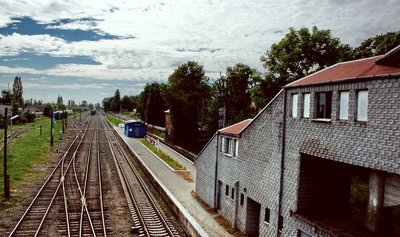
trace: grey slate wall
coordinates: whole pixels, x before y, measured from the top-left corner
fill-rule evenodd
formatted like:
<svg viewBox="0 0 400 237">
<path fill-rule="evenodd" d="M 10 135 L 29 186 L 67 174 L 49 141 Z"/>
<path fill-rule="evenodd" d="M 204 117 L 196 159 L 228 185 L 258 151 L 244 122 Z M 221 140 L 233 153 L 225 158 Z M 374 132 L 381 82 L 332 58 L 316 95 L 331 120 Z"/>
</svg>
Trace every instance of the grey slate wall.
<svg viewBox="0 0 400 237">
<path fill-rule="evenodd" d="M 211 207 L 214 207 L 214 198 L 215 176 L 216 149 L 217 143 L 217 136 L 214 136 L 212 139 L 204 149 L 197 159 L 194 161 L 196 169 L 196 185 L 195 187 L 197 195 Z"/>
<path fill-rule="evenodd" d="M 384 171 L 394 174 L 400 175 L 400 78 L 394 78 L 319 86 L 313 86 L 287 89 L 287 106 L 285 146 L 282 208 L 281 213 L 284 219 L 283 236 L 296 236 L 299 229 L 321 236 L 332 236 L 328 233 L 315 229 L 307 222 L 289 214 L 297 211 L 300 169 L 300 154 L 303 154 L 346 164 Z M 220 213 L 233 223 L 235 222 L 235 200 L 225 196 L 225 183 L 231 187 L 239 180 L 239 195 L 243 193 L 246 201 L 247 197 L 261 204 L 259 236 L 277 236 L 281 151 L 284 94 L 280 93 L 253 121 L 240 136 L 239 143 L 238 159 L 232 159 L 219 154 L 218 178 L 223 184 L 221 206 Z M 196 190 L 199 195 L 212 206 L 213 202 L 210 194 L 214 192 L 213 167 L 216 152 L 215 147 L 217 139 L 214 138 L 196 162 L 197 173 Z M 314 109 L 314 98 L 315 92 L 332 91 L 332 110 L 330 122 L 318 122 L 312 120 Z M 356 91 L 368 89 L 368 122 L 360 122 L 355 120 L 356 100 Z M 350 90 L 349 103 L 349 121 L 338 121 L 339 91 Z M 238 206 L 236 223 L 241 231 L 246 232 L 246 211 L 247 205 L 245 200 L 244 206 Z M 303 105 L 302 93 L 311 93 L 310 102 L 310 119 L 301 117 Z M 298 114 L 297 118 L 290 117 L 290 97 L 292 93 L 299 93 L 298 102 Z M 270 208 L 270 224 L 264 223 L 265 208 Z"/>
<path fill-rule="evenodd" d="M 292 93 L 299 93 L 298 110 L 298 118 L 286 117 L 286 136 L 285 171 L 284 180 L 283 211 L 285 219 L 285 226 L 284 230 L 285 236 L 296 236 L 298 227 L 312 233 L 311 227 L 294 217 L 288 217 L 288 212 L 297 210 L 297 198 L 300 164 L 300 153 L 347 164 L 385 171 L 391 173 L 400 174 L 400 79 L 394 79 L 375 80 L 353 83 L 298 88 L 287 90 L 287 98 L 289 102 Z M 332 107 L 331 122 L 317 122 L 301 116 L 302 108 L 302 93 L 311 92 L 310 104 L 314 105 L 314 92 L 332 91 Z M 356 121 L 356 91 L 368 89 L 368 122 L 362 122 Z M 349 107 L 349 121 L 342 121 L 338 120 L 339 98 L 339 91 L 346 91 L 350 90 Z M 310 106 L 310 114 L 314 114 L 314 106 Z M 287 114 L 290 115 L 290 106 L 287 106 Z M 324 236 L 329 236 L 328 234 L 320 233 Z"/>
</svg>

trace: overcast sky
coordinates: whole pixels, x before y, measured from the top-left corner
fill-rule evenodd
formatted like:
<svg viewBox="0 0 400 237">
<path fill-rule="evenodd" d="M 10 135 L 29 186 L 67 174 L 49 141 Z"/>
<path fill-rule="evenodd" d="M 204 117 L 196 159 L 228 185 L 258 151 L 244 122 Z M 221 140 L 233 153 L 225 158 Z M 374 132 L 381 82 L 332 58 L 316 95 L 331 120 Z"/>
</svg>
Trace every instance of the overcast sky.
<svg viewBox="0 0 400 237">
<path fill-rule="evenodd" d="M 179 0 L 158 1 L 144 0 L 115 0 L 111 1 L 89 0 L 42 0 L 30 1 L 0 0 L 0 89 L 6 89 L 9 82 L 11 88 L 15 75 L 22 78 L 25 99 L 33 98 L 47 102 L 56 101 L 58 95 L 63 96 L 64 102 L 71 98 L 78 103 L 84 100 L 95 103 L 101 102 L 103 98 L 113 96 L 116 89 L 120 90 L 122 95 L 135 95 L 140 93 L 146 83 L 154 81 L 166 82 L 169 75 L 181 64 L 191 60 L 197 61 L 204 66 L 207 76 L 216 78 L 220 71 L 225 72 L 227 66 L 243 63 L 264 72 L 260 59 L 263 53 L 270 49 L 271 45 L 278 42 L 288 32 L 290 27 L 298 28 L 316 26 L 320 29 L 331 29 L 333 37 L 338 37 L 343 42 L 355 47 L 362 41 L 377 34 L 400 30 L 400 5 L 398 0 L 267 0 L 199 0 L 195 1 Z"/>
</svg>

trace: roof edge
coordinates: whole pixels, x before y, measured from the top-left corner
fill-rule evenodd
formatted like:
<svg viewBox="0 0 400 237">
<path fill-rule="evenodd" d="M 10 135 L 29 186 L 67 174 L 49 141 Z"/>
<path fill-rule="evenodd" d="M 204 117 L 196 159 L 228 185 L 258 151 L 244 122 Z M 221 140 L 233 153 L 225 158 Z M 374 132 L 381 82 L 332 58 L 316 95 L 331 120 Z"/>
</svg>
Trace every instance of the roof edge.
<svg viewBox="0 0 400 237">
<path fill-rule="evenodd" d="M 339 62 L 335 64 L 329 66 L 321 70 L 315 72 L 299 79 L 292 82 L 284 86 L 284 88 L 293 87 L 290 85 L 294 84 L 298 84 L 297 83 L 310 77 L 314 75 L 322 72 L 326 70 L 330 69 L 339 65 L 348 64 L 352 63 L 357 62 L 374 59 L 374 58 L 378 58 L 375 60 L 378 61 L 383 58 L 383 55 L 379 55 L 377 56 L 373 56 L 371 57 L 354 60 L 342 62 Z"/>
<path fill-rule="evenodd" d="M 358 80 L 363 81 L 377 79 L 390 78 L 394 78 L 399 77 L 400 79 L 400 73 L 391 73 L 389 74 L 382 74 L 370 76 L 353 77 L 345 78 L 338 80 L 333 80 L 322 82 L 318 82 L 305 84 L 299 85 L 292 85 L 291 87 L 289 83 L 286 87 L 285 85 L 284 88 L 290 89 L 295 88 L 313 86 L 320 85 L 335 84 L 351 82 L 358 82 L 353 80 Z"/>
</svg>

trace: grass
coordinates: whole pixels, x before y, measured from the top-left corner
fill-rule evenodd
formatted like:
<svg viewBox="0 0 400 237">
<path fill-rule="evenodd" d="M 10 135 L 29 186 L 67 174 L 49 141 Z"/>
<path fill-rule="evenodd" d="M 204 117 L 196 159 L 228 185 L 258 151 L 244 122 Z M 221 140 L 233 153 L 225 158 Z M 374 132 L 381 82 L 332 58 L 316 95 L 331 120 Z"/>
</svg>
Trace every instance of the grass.
<svg viewBox="0 0 400 237">
<path fill-rule="evenodd" d="M 222 216 L 214 209 L 211 207 L 198 196 L 196 192 L 192 191 L 191 192 L 192 195 L 196 200 L 207 212 L 213 216 L 213 217 L 217 222 L 220 225 L 229 233 L 236 237 L 243 237 L 245 236 L 240 230 L 233 227 L 228 220 L 227 220 Z"/>
<path fill-rule="evenodd" d="M 25 124 L 23 127 L 30 127 L 32 129 L 16 138 L 18 139 L 13 140 L 12 149 L 12 156 L 10 156 L 10 143 L 7 150 L 8 159 L 7 157 L 8 168 L 7 172 L 10 177 L 10 187 L 11 193 L 15 190 L 18 185 L 25 182 L 32 182 L 41 176 L 45 172 L 35 168 L 35 165 L 45 163 L 49 160 L 48 151 L 52 149 L 50 145 L 50 118 L 43 118 L 41 119 L 36 119 L 34 123 Z M 54 142 L 58 142 L 58 137 L 59 131 L 62 131 L 62 123 L 58 121 L 54 130 Z M 3 165 L 4 157 L 4 151 L 1 149 L 0 160 L 1 164 L 0 177 L 3 177 L 4 171 Z M 0 178 L 0 196 L 4 196 L 4 179 Z M 43 125 L 42 135 L 40 135 L 39 125 Z M 19 127 L 15 125 L 15 129 Z"/>
<path fill-rule="evenodd" d="M 118 126 L 119 123 L 123 123 L 123 120 L 120 119 L 109 115 L 106 115 L 107 120 L 113 124 L 117 126 Z"/>
<path fill-rule="evenodd" d="M 141 140 L 139 141 L 143 144 L 154 153 L 159 157 L 172 168 L 176 170 L 183 170 L 184 168 L 183 166 L 168 155 L 163 152 L 162 151 L 157 149 L 153 144 L 146 140 Z"/>
</svg>

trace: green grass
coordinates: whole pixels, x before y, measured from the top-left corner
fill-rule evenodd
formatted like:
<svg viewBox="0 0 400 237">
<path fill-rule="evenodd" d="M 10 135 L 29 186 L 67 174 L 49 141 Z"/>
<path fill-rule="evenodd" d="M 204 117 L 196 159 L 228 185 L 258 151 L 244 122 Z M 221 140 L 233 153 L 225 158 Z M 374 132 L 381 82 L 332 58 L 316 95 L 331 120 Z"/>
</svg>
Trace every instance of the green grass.
<svg viewBox="0 0 400 237">
<path fill-rule="evenodd" d="M 176 170 L 183 170 L 184 168 L 182 165 L 166 154 L 160 150 L 157 150 L 157 148 L 147 140 L 141 140 L 139 141 L 143 144 L 159 157 L 172 168 Z"/>
<path fill-rule="evenodd" d="M 18 186 L 21 183 L 34 181 L 42 175 L 44 171 L 35 168 L 35 164 L 42 164 L 47 162 L 49 158 L 48 151 L 52 149 L 50 145 L 50 118 L 41 118 L 43 119 L 38 119 L 33 123 L 23 125 L 23 127 L 30 127 L 32 129 L 13 140 L 12 149 L 12 156 L 10 156 L 10 143 L 8 146 L 7 152 L 8 174 L 10 177 L 10 190 L 15 190 Z M 58 134 L 62 129 L 61 122 L 57 121 L 56 127 L 54 130 L 54 146 L 59 138 Z M 4 171 L 3 167 L 4 155 L 4 151 L 1 149 L 0 160 L 1 164 L 0 177 L 3 177 Z M 0 196 L 4 196 L 4 179 L 0 178 Z M 41 123 L 43 126 L 42 134 L 41 136 L 39 128 Z M 20 126 L 14 126 L 13 130 L 19 127 Z"/>
<path fill-rule="evenodd" d="M 123 123 L 123 120 L 120 119 L 109 115 L 106 115 L 107 120 L 113 124 L 114 124 L 118 126 L 119 123 Z"/>
</svg>

